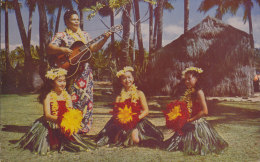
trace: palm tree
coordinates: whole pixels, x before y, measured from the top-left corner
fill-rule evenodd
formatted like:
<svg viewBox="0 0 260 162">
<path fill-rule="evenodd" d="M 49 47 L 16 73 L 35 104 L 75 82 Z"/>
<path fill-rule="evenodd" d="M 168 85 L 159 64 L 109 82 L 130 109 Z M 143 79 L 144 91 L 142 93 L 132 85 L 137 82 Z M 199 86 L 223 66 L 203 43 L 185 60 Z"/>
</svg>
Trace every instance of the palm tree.
<svg viewBox="0 0 260 162">
<path fill-rule="evenodd" d="M 11 66 L 10 67 L 9 54 L 9 27 L 8 10 L 11 6 L 10 2 L 7 1 L 9 0 L 6 0 L 4 5 L 5 7 L 5 51 L 6 65 L 6 69 L 7 73 L 10 72 Z"/>
<path fill-rule="evenodd" d="M 122 50 L 120 62 L 119 67 L 119 69 L 121 69 L 125 66 L 130 64 L 129 55 L 129 46 L 130 30 L 131 13 L 131 4 L 129 3 L 125 5 L 125 8 L 122 15 L 122 21 L 123 31 L 122 46 Z"/>
<path fill-rule="evenodd" d="M 39 20 L 40 25 L 39 23 L 40 42 L 40 55 L 41 61 L 45 61 L 46 55 L 46 47 L 49 41 L 48 28 L 47 17 L 46 13 L 45 4 L 44 0 L 38 0 L 37 3 L 38 1 L 39 18 L 40 22 Z"/>
<path fill-rule="evenodd" d="M 22 17 L 18 0 L 13 0 L 14 6 L 16 17 L 17 22 L 21 38 L 25 54 L 24 68 L 24 72 L 25 76 L 23 82 L 24 86 L 25 84 L 24 90 L 28 91 L 32 90 L 32 79 L 30 74 L 32 69 L 31 66 L 32 61 L 30 47 L 30 42 L 28 36 L 27 36 L 25 28 Z"/>
<path fill-rule="evenodd" d="M 153 38 L 153 13 L 154 15 L 153 10 L 153 5 L 152 3 L 148 3 L 149 5 L 149 53 L 152 53 L 153 47 L 154 49 Z"/>
<path fill-rule="evenodd" d="M 162 42 L 163 26 L 163 8 L 164 0 L 158 0 L 158 13 L 157 11 L 158 25 L 157 40 L 156 49 L 158 49 L 162 47 Z"/>
<path fill-rule="evenodd" d="M 26 0 L 26 5 L 28 6 L 29 10 L 29 16 L 28 31 L 28 41 L 30 42 L 31 41 L 31 37 L 32 25 L 32 15 L 35 10 L 36 4 L 36 0 Z"/>
<path fill-rule="evenodd" d="M 189 22 L 189 0 L 184 0 L 184 32 L 185 34 L 188 30 Z"/>
<path fill-rule="evenodd" d="M 135 20 L 137 31 L 137 38 L 139 50 L 140 60 L 141 65 L 143 63 L 144 55 L 145 52 L 144 51 L 143 41 L 142 38 L 141 23 L 140 15 L 139 6 L 139 0 L 133 0 L 134 2 L 134 8 L 135 18 L 136 22 Z"/>
<path fill-rule="evenodd" d="M 254 41 L 253 34 L 252 19 L 251 10 L 253 6 L 253 4 L 252 0 L 241 0 L 242 2 L 243 7 L 244 5 L 244 14 L 243 19 L 245 23 L 247 19 L 249 23 L 249 27 L 250 43 L 252 48 L 254 48 Z M 260 0 L 255 0 L 255 1 L 258 5 L 259 7 L 260 5 Z"/>
</svg>

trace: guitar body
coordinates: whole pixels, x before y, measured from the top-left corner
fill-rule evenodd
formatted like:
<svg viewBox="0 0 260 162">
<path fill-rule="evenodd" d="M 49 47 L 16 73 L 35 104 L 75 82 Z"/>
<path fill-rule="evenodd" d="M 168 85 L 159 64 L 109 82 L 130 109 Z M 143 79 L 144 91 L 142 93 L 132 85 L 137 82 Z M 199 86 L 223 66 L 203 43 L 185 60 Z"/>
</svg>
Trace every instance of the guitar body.
<svg viewBox="0 0 260 162">
<path fill-rule="evenodd" d="M 81 47 L 84 46 L 84 43 L 80 41 L 77 41 L 73 43 L 73 45 L 69 48 L 73 51 L 71 55 L 69 56 L 62 54 L 58 56 L 56 62 L 55 62 L 57 66 L 63 68 L 67 70 L 72 66 L 74 66 L 80 63 L 81 62 L 87 61 L 91 56 L 91 53 L 88 48 L 84 50 L 81 50 Z"/>
</svg>

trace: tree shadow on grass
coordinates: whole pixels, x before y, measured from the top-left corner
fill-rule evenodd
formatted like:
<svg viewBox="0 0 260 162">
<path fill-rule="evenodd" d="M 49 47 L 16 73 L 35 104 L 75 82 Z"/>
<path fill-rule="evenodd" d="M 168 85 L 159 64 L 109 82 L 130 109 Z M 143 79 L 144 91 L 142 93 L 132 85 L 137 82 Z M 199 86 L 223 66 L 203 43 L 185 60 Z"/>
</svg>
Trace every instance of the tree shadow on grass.
<svg viewBox="0 0 260 162">
<path fill-rule="evenodd" d="M 2 131 L 11 132 L 21 133 L 25 133 L 28 132 L 31 127 L 29 126 L 24 126 L 10 125 L 3 125 Z"/>
<path fill-rule="evenodd" d="M 239 104 L 235 102 L 228 105 L 219 105 L 220 102 L 216 101 L 210 101 L 209 103 L 208 101 L 209 116 L 212 117 L 217 117 L 217 119 L 210 120 L 210 123 L 213 125 L 225 123 L 235 123 L 239 124 L 239 122 L 243 122 L 243 124 L 247 125 L 251 125 L 259 126 L 260 116 L 260 112 L 259 110 L 243 108 L 242 106 L 240 107 L 234 106 Z M 232 105 L 233 103 L 234 105 L 233 107 Z"/>
</svg>

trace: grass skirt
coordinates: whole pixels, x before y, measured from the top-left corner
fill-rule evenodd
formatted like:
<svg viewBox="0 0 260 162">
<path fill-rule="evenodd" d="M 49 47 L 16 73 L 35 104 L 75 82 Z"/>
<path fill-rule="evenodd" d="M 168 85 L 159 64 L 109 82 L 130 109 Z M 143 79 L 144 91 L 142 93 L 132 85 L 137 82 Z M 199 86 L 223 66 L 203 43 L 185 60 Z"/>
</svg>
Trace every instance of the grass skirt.
<svg viewBox="0 0 260 162">
<path fill-rule="evenodd" d="M 30 130 L 16 143 L 16 147 L 27 149 L 31 150 L 32 152 L 44 155 L 52 149 L 51 144 L 56 142 L 57 148 L 55 148 L 59 151 L 60 151 L 64 149 L 69 151 L 76 152 L 82 150 L 94 149 L 97 147 L 96 146 L 95 142 L 88 139 L 82 138 L 79 135 L 75 134 L 68 138 L 60 132 L 60 129 L 51 129 L 50 125 L 48 124 L 44 118 L 45 117 L 41 117 L 34 122 Z"/>
<path fill-rule="evenodd" d="M 178 151 L 176 150 L 182 151 L 186 154 L 193 155 L 205 155 L 212 152 L 217 153 L 221 153 L 227 146 L 228 148 L 228 143 L 224 140 L 208 122 L 202 118 L 201 118 L 191 123 L 195 125 L 195 129 L 184 132 L 184 135 L 180 135 L 176 132 L 172 137 L 167 140 L 163 142 L 163 146 L 162 147 L 168 151 Z"/>
<path fill-rule="evenodd" d="M 133 145 L 134 145 L 131 134 L 132 134 L 133 129 L 126 131 L 120 128 L 118 125 L 114 124 L 112 117 L 107 123 L 104 128 L 100 131 L 96 138 L 97 145 L 99 146 L 103 146 L 109 144 L 111 145 L 109 146 L 122 146 L 127 147 Z M 137 124 L 136 129 L 138 129 L 138 136 L 140 140 L 139 145 L 146 147 L 157 147 L 163 140 L 163 136 L 162 132 L 158 129 L 150 122 L 146 119 L 143 119 Z"/>
</svg>

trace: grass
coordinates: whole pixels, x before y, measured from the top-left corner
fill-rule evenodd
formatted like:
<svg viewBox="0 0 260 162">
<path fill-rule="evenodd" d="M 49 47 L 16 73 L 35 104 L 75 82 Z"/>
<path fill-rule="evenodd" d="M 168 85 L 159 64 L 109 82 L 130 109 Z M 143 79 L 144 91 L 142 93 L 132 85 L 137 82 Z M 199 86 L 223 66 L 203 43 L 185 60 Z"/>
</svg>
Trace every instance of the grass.
<svg viewBox="0 0 260 162">
<path fill-rule="evenodd" d="M 114 161 L 112 162 L 131 161 L 139 162 L 148 161 L 260 161 L 260 155 L 260 102 L 224 102 L 208 101 L 209 115 L 206 119 L 210 122 L 222 137 L 229 143 L 229 147 L 224 153 L 219 155 L 213 154 L 202 156 L 188 156 L 179 151 L 175 152 L 162 151 L 164 150 L 137 147 L 123 148 L 113 148 L 101 147 L 94 151 L 81 152 L 77 153 L 73 153 L 65 151 L 61 153 L 53 152 L 45 156 L 41 156 L 33 154 L 28 150 L 24 150 L 13 148 L 15 142 L 27 131 L 28 131 L 33 121 L 42 115 L 42 106 L 36 101 L 37 95 L 0 95 L 1 120 L 0 149 L 0 161 L 56 161 L 92 161 L 96 162 L 103 161 Z M 97 94 L 94 98 L 94 120 L 93 127 L 90 134 L 95 134 L 100 131 L 111 116 L 109 113 L 114 98 L 110 96 Z M 165 135 L 165 139 L 169 138 L 173 133 L 165 128 L 165 121 L 161 111 L 170 100 L 167 98 L 156 98 L 150 97 L 148 100 L 150 111 L 148 118 L 152 123 L 159 127 Z"/>
</svg>

